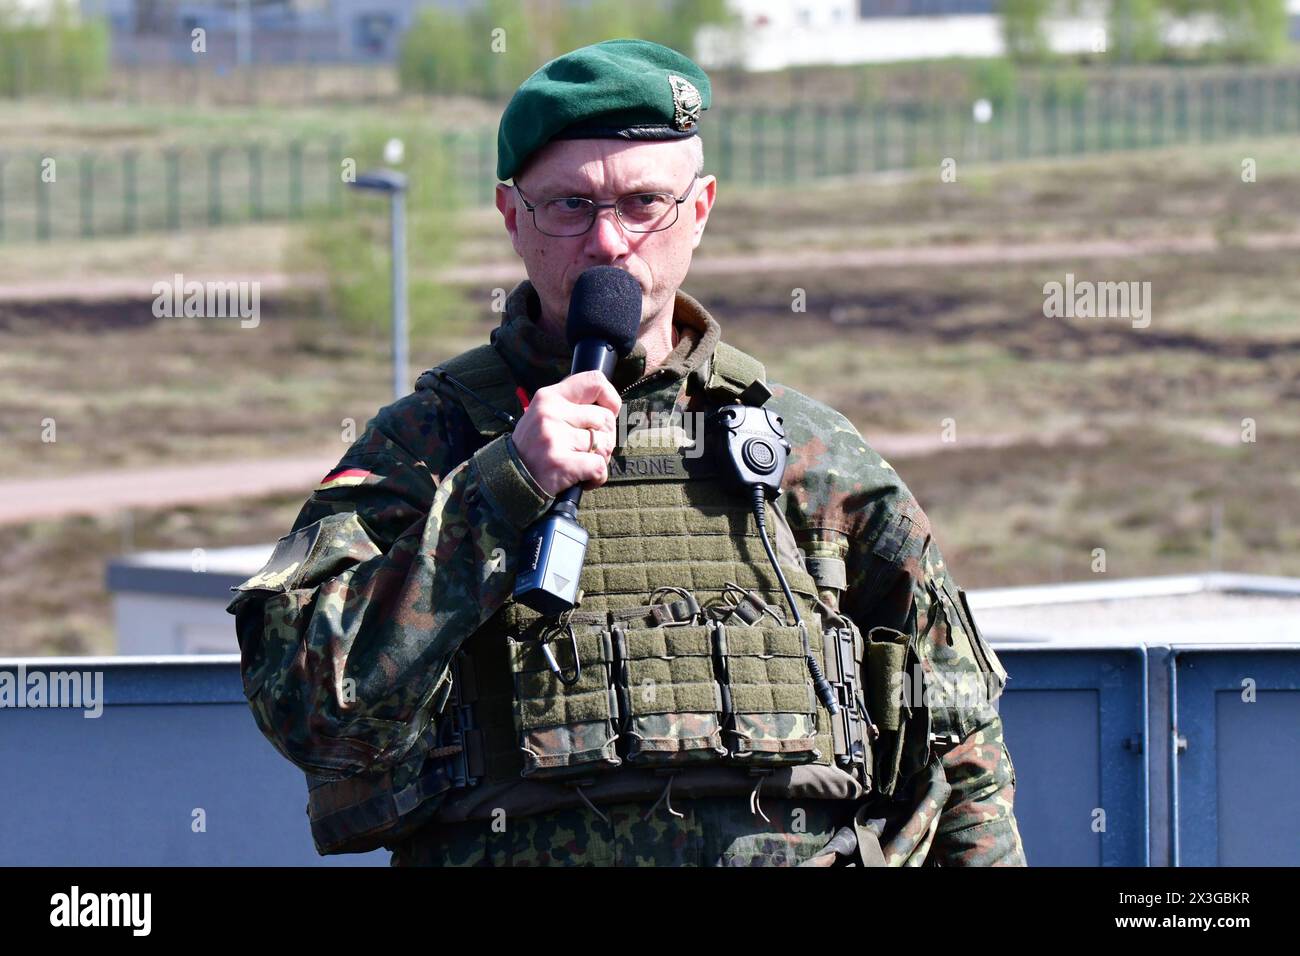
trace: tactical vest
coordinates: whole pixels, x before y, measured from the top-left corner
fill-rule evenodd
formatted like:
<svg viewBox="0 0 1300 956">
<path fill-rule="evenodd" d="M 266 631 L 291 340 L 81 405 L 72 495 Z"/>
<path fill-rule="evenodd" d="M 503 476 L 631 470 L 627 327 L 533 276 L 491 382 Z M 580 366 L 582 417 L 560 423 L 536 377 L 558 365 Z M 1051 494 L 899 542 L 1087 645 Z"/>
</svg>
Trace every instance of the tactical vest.
<svg viewBox="0 0 1300 956">
<path fill-rule="evenodd" d="M 767 510 L 779 563 L 799 608 L 803 625 L 797 627 L 762 543 L 748 497 L 724 486 L 698 435 L 656 428 L 630 431 L 611 459 L 608 482 L 583 496 L 579 518 L 590 535 L 576 610 L 548 618 L 511 599 L 463 644 L 434 703 L 440 715 L 409 759 L 384 776 L 329 780 L 309 775 L 309 816 L 319 852 L 354 852 L 399 842 L 424 824 L 541 813 L 571 806 L 653 799 L 666 791 L 683 798 L 726 795 L 852 800 L 871 794 L 876 766 L 888 776 L 875 788 L 890 793 L 898 781 L 901 714 L 890 698 L 889 677 L 909 667 L 907 638 L 899 632 L 877 627 L 865 642 L 853 621 L 838 613 L 838 591 L 844 587 L 843 563 L 804 560 L 779 504 Z M 502 411 L 520 412 L 511 371 L 492 345 L 482 345 L 424 374 L 417 389 L 447 374 L 484 443 L 510 428 Z M 760 405 L 770 397 L 761 363 L 720 342 L 703 375 L 684 378 L 681 387 L 702 386 L 706 410 L 737 402 Z M 817 701 L 804 658 L 811 651 L 836 693 L 840 713 L 835 718 Z M 624 400 L 627 422 L 642 421 L 647 399 Z M 886 751 L 873 759 L 872 740 L 884 733 Z"/>
</svg>

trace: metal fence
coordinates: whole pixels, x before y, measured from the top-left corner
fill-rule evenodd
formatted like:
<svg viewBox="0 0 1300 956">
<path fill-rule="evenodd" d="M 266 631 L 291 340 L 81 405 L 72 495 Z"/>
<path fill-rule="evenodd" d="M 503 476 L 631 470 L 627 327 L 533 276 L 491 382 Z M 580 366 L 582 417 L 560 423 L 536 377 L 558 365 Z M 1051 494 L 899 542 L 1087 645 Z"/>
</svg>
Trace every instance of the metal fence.
<svg viewBox="0 0 1300 956">
<path fill-rule="evenodd" d="M 344 151 L 341 142 L 311 143 L 297 140 L 278 143 L 252 142 L 197 148 L 172 147 L 159 149 L 85 150 L 75 153 L 0 153 L 0 241 L 42 241 L 57 238 L 89 238 L 168 230 L 176 231 L 240 222 L 295 219 L 320 210 L 341 210 L 343 184 L 340 171 Z"/>
<path fill-rule="evenodd" d="M 922 102 L 878 105 L 813 106 L 780 110 L 753 110 L 747 114 L 721 113 L 704 134 L 708 160 L 721 178 L 755 184 L 793 182 L 823 177 L 926 167 L 950 157 L 963 164 L 1080 155 L 1300 132 L 1300 73 L 1118 84 L 1063 94 L 1020 95 L 989 103 L 979 120 L 972 104 Z"/>
<path fill-rule="evenodd" d="M 971 104 L 946 102 L 824 105 L 782 109 L 719 110 L 703 127 L 708 167 L 727 182 L 764 186 L 935 165 L 949 158 L 963 164 L 1106 153 L 1179 144 L 1209 143 L 1300 132 L 1300 73 L 1272 72 L 1117 83 L 1063 94 L 1052 90 L 989 102 L 979 117 Z M 289 219 L 343 210 L 342 139 L 327 142 L 231 143 L 208 147 L 83 152 L 73 155 L 0 152 L 0 242 L 119 235 L 141 231 L 178 230 L 237 222 Z M 494 186 L 495 129 L 448 132 L 442 138 L 463 204 L 490 204 Z"/>
<path fill-rule="evenodd" d="M 1285 838 L 1300 811 L 1300 764 L 1287 759 L 1300 709 L 1300 644 L 1276 643 L 1185 646 L 1140 643 L 993 643 L 1012 678 L 999 705 L 1017 776 L 1015 812 L 1031 866 L 1297 866 L 1300 844 Z M 388 852 L 318 858 L 306 825 L 304 777 L 262 737 L 251 718 L 242 689 L 237 654 L 199 658 L 70 658 L 0 659 L 0 673 L 42 675 L 51 689 L 69 676 L 101 674 L 100 714 L 92 720 L 77 706 L 0 707 L 0 751 L 6 755 L 6 812 L 0 815 L 0 866 L 386 865 Z M 1246 704 L 1241 691 L 1247 678 L 1259 697 Z M 195 808 L 203 808 L 204 829 L 193 828 Z"/>
<path fill-rule="evenodd" d="M 804 182 L 824 178 L 936 166 L 947 157 L 962 163 L 983 163 L 1046 157 L 1066 157 L 1183 144 L 1227 142 L 1246 138 L 1300 133 L 1300 73 L 1275 72 L 1115 83 L 1063 93 L 1050 90 L 991 101 L 977 120 L 975 104 L 927 101 L 719 110 L 702 125 L 707 168 L 725 181 L 756 185 Z M 490 203 L 494 178 L 495 130 L 483 130 L 447 138 L 462 195 Z"/>
</svg>

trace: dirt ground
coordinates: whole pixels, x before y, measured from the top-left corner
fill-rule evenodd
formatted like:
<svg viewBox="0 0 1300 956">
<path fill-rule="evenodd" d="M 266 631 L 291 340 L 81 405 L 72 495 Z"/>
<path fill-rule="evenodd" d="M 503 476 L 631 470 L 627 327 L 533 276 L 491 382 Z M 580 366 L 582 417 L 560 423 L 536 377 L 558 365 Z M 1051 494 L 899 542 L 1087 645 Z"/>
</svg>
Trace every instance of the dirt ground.
<svg viewBox="0 0 1300 956">
<path fill-rule="evenodd" d="M 1236 173 L 1243 147 L 970 171 L 957 185 L 919 178 L 818 185 L 791 203 L 775 192 L 723 192 L 698 262 L 749 255 L 753 271 L 699 269 L 684 286 L 717 316 L 728 340 L 765 360 L 770 376 L 836 406 L 885 452 L 931 516 L 937 539 L 964 587 L 1088 578 L 1094 548 L 1105 548 L 1110 575 L 1177 573 L 1211 568 L 1300 575 L 1300 335 L 1295 306 L 1300 289 L 1294 249 L 1265 239 L 1300 233 L 1300 149 L 1280 142 L 1249 147 L 1260 163 L 1260 181 L 1245 185 Z M 287 283 L 265 301 L 260 326 L 241 330 L 237 320 L 154 320 L 145 294 L 91 300 L 4 297 L 3 288 L 37 280 L 63 284 L 164 273 L 189 259 L 278 275 L 292 274 L 294 231 L 277 226 L 216 231 L 179 249 L 147 240 L 20 251 L 0 262 L 0 432 L 9 451 L 6 479 L 50 478 L 130 468 L 341 452 L 348 420 L 358 429 L 389 398 L 387 342 L 381 319 L 370 329 L 347 328 L 330 319 L 319 285 Z M 0 527 L 0 653 L 84 653 L 113 649 L 104 563 L 125 550 L 263 543 L 288 529 L 306 489 L 230 502 L 53 519 Z M 1043 286 L 1069 274 L 1081 280 L 1151 282 L 1151 320 L 1045 318 Z M 495 322 L 490 281 L 460 284 L 460 307 L 438 334 L 413 342 L 413 374 L 485 337 Z M 465 215 L 459 261 L 434 268 L 510 266 L 510 252 L 491 213 Z M 915 254 L 888 265 L 811 267 L 785 250 L 832 256 L 874 250 Z M 1006 256 L 963 261 L 962 248 L 1001 243 Z M 1079 253 L 1085 243 L 1126 242 L 1112 255 Z M 42 440 L 47 418 L 56 422 L 57 440 Z M 801 290 L 805 311 L 791 309 Z"/>
</svg>

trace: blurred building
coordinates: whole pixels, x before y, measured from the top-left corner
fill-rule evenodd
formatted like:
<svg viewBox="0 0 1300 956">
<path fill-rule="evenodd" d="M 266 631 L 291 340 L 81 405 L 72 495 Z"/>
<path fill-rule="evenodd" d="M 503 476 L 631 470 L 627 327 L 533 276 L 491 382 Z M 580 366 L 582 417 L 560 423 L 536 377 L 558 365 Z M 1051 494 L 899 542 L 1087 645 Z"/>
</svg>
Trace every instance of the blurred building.
<svg viewBox="0 0 1300 956">
<path fill-rule="evenodd" d="M 980 630 L 993 640 L 1070 645 L 1082 642 L 1160 644 L 1279 641 L 1300 643 L 1300 579 L 1238 574 L 1201 574 L 973 590 L 968 593 Z M 271 555 L 273 544 L 207 550 L 140 552 L 111 561 L 107 574 L 120 655 L 145 655 L 236 653 L 234 619 L 223 610 L 233 595 L 229 589 L 254 575 Z"/>
<path fill-rule="evenodd" d="M 705 27 L 697 38 L 697 53 L 704 66 L 730 65 L 753 71 L 779 70 L 800 65 L 874 63 L 961 57 L 999 57 L 1006 51 L 1000 14 L 1001 0 L 728 0 L 740 23 L 732 28 Z M 1058 54 L 1098 54 L 1110 47 L 1107 13 L 1112 4 L 1104 0 L 1058 0 L 1043 21 L 1044 38 L 1049 49 Z M 1196 47 L 1221 35 L 1213 17 L 1201 13 L 1164 24 L 1165 41 L 1175 47 Z M 1294 37 L 1300 28 L 1300 0 L 1287 0 Z"/>
<path fill-rule="evenodd" d="M 480 6 L 483 0 L 79 0 L 83 15 L 108 18 L 116 63 L 131 65 L 194 64 L 190 40 L 194 29 L 204 29 L 207 61 L 217 67 L 250 63 L 385 63 L 397 60 L 401 38 L 424 5 L 455 11 Z M 1001 0 L 728 0 L 737 22 L 733 28 L 705 27 L 698 33 L 696 54 L 705 67 L 731 66 L 753 71 L 778 70 L 797 65 L 871 63 L 954 57 L 997 57 L 1005 51 L 1000 16 Z M 1047 44 L 1055 53 L 1101 53 L 1106 44 L 1108 0 L 1061 0 L 1043 25 Z M 1194 46 L 1216 37 L 1215 21 L 1205 15 L 1168 24 L 1167 39 L 1175 46 Z M 1300 0 L 1287 0 L 1292 39 L 1300 39 Z M 60 0 L 16 0 L 21 8 L 47 9 Z M 584 0 L 564 0 L 579 14 Z"/>
<path fill-rule="evenodd" d="M 392 63 L 398 56 L 401 38 L 423 6 L 435 6 L 458 12 L 474 4 L 475 0 L 81 0 L 83 15 L 106 17 L 111 34 L 113 62 L 125 65 L 161 65 L 173 63 L 193 63 L 192 38 L 196 29 L 204 30 L 205 58 L 214 67 L 251 64 L 326 63 Z"/>
</svg>

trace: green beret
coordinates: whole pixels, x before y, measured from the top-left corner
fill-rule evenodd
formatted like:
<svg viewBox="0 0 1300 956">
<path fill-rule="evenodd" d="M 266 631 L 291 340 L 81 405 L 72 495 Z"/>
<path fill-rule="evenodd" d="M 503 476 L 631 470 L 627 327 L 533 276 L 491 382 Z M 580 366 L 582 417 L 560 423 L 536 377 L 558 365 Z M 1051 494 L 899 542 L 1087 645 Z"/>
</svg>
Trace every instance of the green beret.
<svg viewBox="0 0 1300 956">
<path fill-rule="evenodd" d="M 614 39 L 583 47 L 546 63 L 521 84 L 504 111 L 498 130 L 497 177 L 508 180 L 522 169 L 529 156 L 554 139 L 613 138 L 636 140 L 681 139 L 696 135 L 700 116 L 711 104 L 711 86 L 707 74 L 687 56 L 660 44 L 635 39 Z"/>
</svg>

